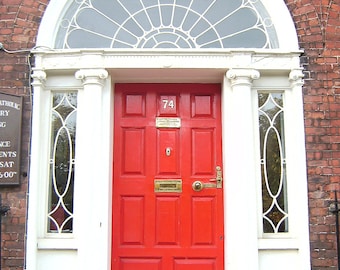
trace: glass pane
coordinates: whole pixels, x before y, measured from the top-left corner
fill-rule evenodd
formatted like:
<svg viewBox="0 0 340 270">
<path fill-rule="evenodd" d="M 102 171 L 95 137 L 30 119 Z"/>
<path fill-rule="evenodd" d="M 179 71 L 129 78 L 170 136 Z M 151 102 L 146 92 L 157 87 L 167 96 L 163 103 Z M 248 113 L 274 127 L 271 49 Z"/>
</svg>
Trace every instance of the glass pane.
<svg viewBox="0 0 340 270">
<path fill-rule="evenodd" d="M 260 135 L 261 167 L 262 186 L 263 224 L 263 233 L 269 233 L 288 232 L 288 219 L 287 200 L 286 177 L 286 164 L 284 138 L 284 118 L 283 97 L 283 93 L 258 93 L 259 115 L 259 131 Z"/>
<path fill-rule="evenodd" d="M 53 96 L 51 112 L 51 134 L 50 167 L 50 184 L 49 211 L 47 216 L 48 220 L 48 232 L 61 233 L 69 233 L 73 231 L 73 202 L 74 180 L 75 150 L 76 122 L 77 98 L 77 92 L 69 92 L 67 93 L 54 93 Z"/>
<path fill-rule="evenodd" d="M 134 1 L 128 0 L 88 0 L 80 1 L 74 0 L 61 20 L 56 39 L 56 48 L 184 48 L 195 49 L 204 48 L 277 48 L 278 44 L 275 30 L 270 18 L 260 0 L 235 0 L 231 1 L 221 0 L 204 1 L 200 0 L 138 0 Z"/>
</svg>

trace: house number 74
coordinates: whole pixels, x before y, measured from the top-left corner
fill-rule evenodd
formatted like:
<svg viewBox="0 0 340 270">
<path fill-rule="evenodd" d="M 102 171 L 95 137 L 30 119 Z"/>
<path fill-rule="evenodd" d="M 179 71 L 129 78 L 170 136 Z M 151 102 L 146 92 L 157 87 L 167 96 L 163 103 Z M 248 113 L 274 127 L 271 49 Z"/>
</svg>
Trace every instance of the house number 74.
<svg viewBox="0 0 340 270">
<path fill-rule="evenodd" d="M 174 100 L 170 100 L 164 99 L 162 100 L 163 104 L 163 108 L 165 109 L 168 108 L 172 108 L 172 110 L 175 106 L 175 104 Z"/>
</svg>

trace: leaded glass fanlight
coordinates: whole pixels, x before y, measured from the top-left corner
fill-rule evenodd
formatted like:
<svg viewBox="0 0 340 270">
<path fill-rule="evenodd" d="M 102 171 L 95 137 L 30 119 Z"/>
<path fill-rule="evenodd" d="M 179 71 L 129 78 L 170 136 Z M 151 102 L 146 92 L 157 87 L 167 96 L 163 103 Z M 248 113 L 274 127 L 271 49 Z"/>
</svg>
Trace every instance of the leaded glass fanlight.
<svg viewBox="0 0 340 270">
<path fill-rule="evenodd" d="M 61 19 L 55 44 L 56 48 L 118 48 L 173 49 L 236 48 L 278 48 L 278 43 L 274 27 L 270 18 L 260 0 L 132 0 L 73 0 L 65 14 Z"/>
</svg>

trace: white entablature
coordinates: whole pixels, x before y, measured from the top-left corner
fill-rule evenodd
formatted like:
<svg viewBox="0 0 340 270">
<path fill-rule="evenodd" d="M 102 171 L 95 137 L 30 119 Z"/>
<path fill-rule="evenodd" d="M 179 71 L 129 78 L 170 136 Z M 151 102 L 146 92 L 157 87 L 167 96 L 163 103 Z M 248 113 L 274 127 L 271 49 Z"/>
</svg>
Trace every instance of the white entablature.
<svg viewBox="0 0 340 270">
<path fill-rule="evenodd" d="M 205 74 L 205 78 L 210 75 L 214 77 L 218 76 L 230 69 L 235 68 L 246 68 L 255 69 L 266 73 L 289 72 L 292 70 L 300 68 L 299 57 L 302 51 L 286 52 L 282 52 L 275 50 L 266 50 L 254 51 L 248 50 L 192 51 L 161 51 L 101 50 L 46 50 L 36 49 L 34 52 L 36 59 L 35 69 L 44 70 L 49 73 L 53 73 L 62 70 L 65 72 L 85 68 L 102 68 L 110 70 L 119 75 L 115 79 L 124 79 L 125 74 L 131 78 L 131 72 L 137 69 L 139 74 L 143 74 L 146 78 L 151 76 L 146 74 L 151 70 L 155 70 L 159 74 L 169 74 L 166 76 L 183 76 L 183 74 L 191 75 Z M 181 73 L 177 72 L 181 69 Z"/>
</svg>

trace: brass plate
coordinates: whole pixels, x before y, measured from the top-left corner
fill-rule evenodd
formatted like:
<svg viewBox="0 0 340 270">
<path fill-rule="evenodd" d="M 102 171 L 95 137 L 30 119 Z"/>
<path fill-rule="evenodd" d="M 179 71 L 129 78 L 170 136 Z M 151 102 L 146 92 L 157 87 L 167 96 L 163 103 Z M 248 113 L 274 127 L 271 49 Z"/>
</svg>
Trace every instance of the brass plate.
<svg viewBox="0 0 340 270">
<path fill-rule="evenodd" d="M 181 118 L 171 117 L 156 117 L 156 127 L 159 128 L 180 128 L 181 126 Z"/>
<path fill-rule="evenodd" d="M 168 193 L 168 192 L 181 193 L 182 191 L 182 181 L 181 179 L 177 180 L 171 179 L 159 180 L 155 179 L 157 180 L 154 180 L 154 191 L 158 193 L 163 193 L 161 192 Z"/>
</svg>

